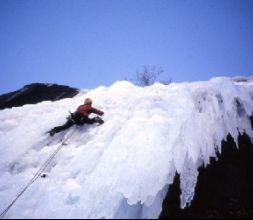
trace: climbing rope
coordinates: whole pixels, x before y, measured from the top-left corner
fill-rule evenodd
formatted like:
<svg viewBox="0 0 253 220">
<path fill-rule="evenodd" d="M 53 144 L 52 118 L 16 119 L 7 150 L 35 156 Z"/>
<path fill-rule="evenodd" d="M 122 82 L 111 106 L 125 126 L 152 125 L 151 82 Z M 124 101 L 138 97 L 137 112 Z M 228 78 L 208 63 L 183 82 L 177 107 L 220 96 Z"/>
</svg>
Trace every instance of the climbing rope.
<svg viewBox="0 0 253 220">
<path fill-rule="evenodd" d="M 66 141 L 67 141 L 73 136 L 74 132 L 71 135 L 64 140 L 62 142 L 53 153 L 45 162 L 35 174 L 31 180 L 28 183 L 21 191 L 16 197 L 10 204 L 0 215 L 0 219 L 3 219 L 4 217 L 11 208 L 15 203 L 22 195 L 41 175 L 53 159 L 60 150 L 66 145 Z"/>
</svg>

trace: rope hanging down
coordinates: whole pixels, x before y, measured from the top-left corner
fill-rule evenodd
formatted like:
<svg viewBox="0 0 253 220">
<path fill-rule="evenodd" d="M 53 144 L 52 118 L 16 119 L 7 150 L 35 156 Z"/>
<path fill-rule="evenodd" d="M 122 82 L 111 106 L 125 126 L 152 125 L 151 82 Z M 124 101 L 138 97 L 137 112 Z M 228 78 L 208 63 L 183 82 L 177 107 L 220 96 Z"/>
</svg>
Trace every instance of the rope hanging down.
<svg viewBox="0 0 253 220">
<path fill-rule="evenodd" d="M 47 167 L 58 152 L 62 149 L 65 144 L 66 146 L 65 142 L 75 133 L 73 132 L 72 134 L 63 141 L 62 142 L 53 153 L 45 162 L 28 183 L 17 196 L 10 204 L 0 215 L 0 219 L 3 219 L 4 217 L 10 209 L 21 196 L 41 175 Z"/>
</svg>

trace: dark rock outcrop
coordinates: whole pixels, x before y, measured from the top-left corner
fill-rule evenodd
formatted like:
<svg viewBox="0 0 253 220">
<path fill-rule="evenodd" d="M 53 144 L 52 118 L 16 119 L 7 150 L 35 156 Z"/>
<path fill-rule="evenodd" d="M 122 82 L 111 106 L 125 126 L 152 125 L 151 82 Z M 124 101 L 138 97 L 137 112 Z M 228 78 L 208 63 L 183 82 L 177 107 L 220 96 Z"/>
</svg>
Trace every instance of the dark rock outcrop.
<svg viewBox="0 0 253 220">
<path fill-rule="evenodd" d="M 212 219 L 223 218 L 253 218 L 253 145 L 249 137 L 245 134 L 238 136 L 239 146 L 238 149 L 232 137 L 228 135 L 227 140 L 222 142 L 222 153 L 218 155 L 218 160 L 213 158 L 210 164 L 205 168 L 203 167 L 199 169 L 199 175 L 194 198 L 190 206 L 184 209 L 180 209 L 180 182 L 179 175 L 176 175 L 174 182 L 170 187 L 166 197 L 163 203 L 163 208 L 159 218 L 180 219 L 193 219 L 208 218 Z"/>
<path fill-rule="evenodd" d="M 59 85 L 55 84 L 49 84 L 36 83 L 28 85 L 25 86 L 21 89 L 14 92 L 9 93 L 1 95 L 0 98 L 0 110 L 7 108 L 22 106 L 26 104 L 35 104 L 44 101 L 48 100 L 53 101 L 59 100 L 65 98 L 69 98 L 73 97 L 78 94 L 79 90 L 75 88 L 72 88 L 68 86 Z"/>
</svg>

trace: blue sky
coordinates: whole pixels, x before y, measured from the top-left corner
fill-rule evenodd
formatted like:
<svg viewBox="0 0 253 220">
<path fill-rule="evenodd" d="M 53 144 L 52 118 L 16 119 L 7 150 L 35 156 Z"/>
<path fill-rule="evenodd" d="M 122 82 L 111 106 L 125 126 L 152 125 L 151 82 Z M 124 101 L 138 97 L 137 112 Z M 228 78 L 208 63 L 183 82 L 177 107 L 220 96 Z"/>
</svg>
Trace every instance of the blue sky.
<svg viewBox="0 0 253 220">
<path fill-rule="evenodd" d="M 160 78 L 162 80 L 171 79 L 175 82 L 206 80 L 216 76 L 248 76 L 253 74 L 253 0 L 239 0 L 135 0 L 0 0 L 0 94 L 16 90 L 29 83 L 38 82 L 57 83 L 82 88 L 94 88 L 101 85 L 108 86 L 118 80 L 129 79 L 134 77 L 137 71 L 142 69 L 143 65 L 161 67 L 164 71 Z"/>
</svg>

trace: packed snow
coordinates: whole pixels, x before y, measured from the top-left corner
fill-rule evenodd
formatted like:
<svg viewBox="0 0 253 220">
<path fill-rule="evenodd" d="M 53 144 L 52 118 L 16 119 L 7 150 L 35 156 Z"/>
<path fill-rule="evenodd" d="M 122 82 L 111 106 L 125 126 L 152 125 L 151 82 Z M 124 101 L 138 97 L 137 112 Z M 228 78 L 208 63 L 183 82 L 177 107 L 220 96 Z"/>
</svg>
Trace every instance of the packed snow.
<svg viewBox="0 0 253 220">
<path fill-rule="evenodd" d="M 230 133 L 236 141 L 239 132 L 245 132 L 253 139 L 252 129 L 248 116 L 253 114 L 253 80 L 249 78 L 245 80 L 236 80 L 221 77 L 212 79 L 208 81 L 165 85 L 157 83 L 146 88 L 138 87 L 126 81 L 115 82 L 111 87 L 99 87 L 93 90 L 83 90 L 73 98 L 53 102 L 45 101 L 35 105 L 28 105 L 0 111 L 0 212 L 4 211 L 27 184 L 37 171 L 52 154 L 63 141 L 67 142 L 45 170 L 46 178 L 39 178 L 27 189 L 6 214 L 4 218 L 158 218 L 161 211 L 163 201 L 176 173 L 180 173 L 181 199 L 181 209 L 190 204 L 193 198 L 198 175 L 198 167 L 207 165 L 211 157 L 215 157 L 217 153 L 221 151 L 221 141 Z M 64 124 L 69 110 L 74 112 L 87 96 L 93 99 L 93 106 L 105 112 L 103 125 L 85 125 L 81 127 L 75 126 L 52 137 L 44 133 L 53 127 Z"/>
</svg>

